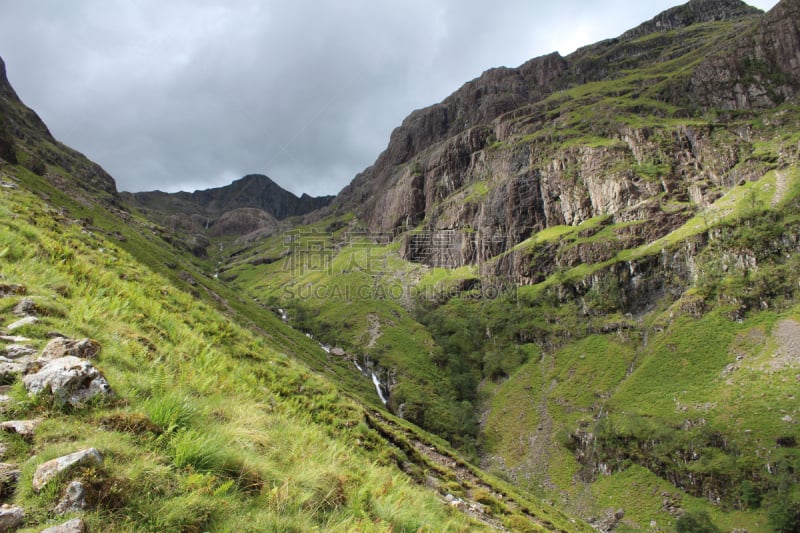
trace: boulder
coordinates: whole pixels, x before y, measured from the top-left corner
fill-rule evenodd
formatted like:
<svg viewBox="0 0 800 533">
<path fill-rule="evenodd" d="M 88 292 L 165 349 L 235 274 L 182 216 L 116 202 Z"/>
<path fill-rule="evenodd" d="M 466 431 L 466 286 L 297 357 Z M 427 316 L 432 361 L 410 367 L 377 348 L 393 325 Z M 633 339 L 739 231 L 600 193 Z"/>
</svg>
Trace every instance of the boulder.
<svg viewBox="0 0 800 533">
<path fill-rule="evenodd" d="M 5 347 L 5 357 L 11 359 L 17 359 L 34 355 L 37 351 L 36 348 L 30 345 L 20 344 L 11 344 Z"/>
<path fill-rule="evenodd" d="M 35 491 L 38 492 L 50 481 L 59 474 L 78 466 L 102 466 L 103 458 L 98 449 L 92 448 L 84 450 L 48 461 L 39 466 L 33 476 L 32 484 Z"/>
<path fill-rule="evenodd" d="M 342 357 L 346 355 L 346 354 L 345 350 L 339 347 L 335 347 L 330 350 L 331 354 L 335 356 Z"/>
<path fill-rule="evenodd" d="M 67 356 L 78 357 L 84 359 L 94 359 L 100 351 L 101 348 L 98 342 L 88 338 L 80 339 L 70 339 L 62 337 L 58 337 L 53 339 L 46 345 L 41 354 L 41 359 L 52 360 Z"/>
<path fill-rule="evenodd" d="M 32 419 L 30 420 L 17 420 L 7 421 L 0 423 L 0 429 L 10 433 L 16 433 L 26 440 L 30 440 L 33 438 L 35 430 L 41 423 L 42 419 Z"/>
<path fill-rule="evenodd" d="M 89 361 L 73 356 L 66 356 L 49 361 L 37 372 L 23 377 L 23 382 L 30 395 L 35 395 L 45 392 L 51 392 L 58 404 L 76 407 L 93 398 L 100 396 L 110 396 L 111 388 L 106 379 Z"/>
<path fill-rule="evenodd" d="M 24 518 L 24 510 L 20 507 L 14 507 L 7 505 L 3 505 L 0 509 L 0 532 L 13 531 L 20 527 Z"/>
<path fill-rule="evenodd" d="M 41 531 L 40 533 L 84 533 L 85 529 L 85 524 L 82 518 L 75 518 L 60 525 L 47 528 Z"/>
<path fill-rule="evenodd" d="M 87 496 L 85 487 L 80 481 L 72 480 L 66 489 L 62 498 L 56 506 L 55 511 L 57 514 L 62 515 L 72 512 L 78 512 L 87 509 L 88 505 L 86 499 Z"/>
<path fill-rule="evenodd" d="M 29 316 L 35 316 L 40 313 L 40 309 L 34 300 L 28 298 L 24 298 L 15 305 L 12 311 L 15 315 L 22 317 Z"/>
<path fill-rule="evenodd" d="M 27 316 L 8 325 L 7 329 L 9 332 L 26 326 L 35 324 L 39 322 L 39 318 L 32 316 Z"/>
</svg>

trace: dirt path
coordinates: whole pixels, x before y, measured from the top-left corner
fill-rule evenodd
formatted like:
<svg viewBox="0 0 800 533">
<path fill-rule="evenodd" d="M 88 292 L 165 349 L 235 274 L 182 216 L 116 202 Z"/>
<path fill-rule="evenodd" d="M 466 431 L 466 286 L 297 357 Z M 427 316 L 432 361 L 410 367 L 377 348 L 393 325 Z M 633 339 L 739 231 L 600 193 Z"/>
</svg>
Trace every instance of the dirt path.
<svg viewBox="0 0 800 533">
<path fill-rule="evenodd" d="M 788 191 L 789 187 L 789 180 L 784 172 L 776 171 L 776 177 L 775 192 L 771 204 L 772 208 L 776 207 L 785 196 Z"/>
</svg>

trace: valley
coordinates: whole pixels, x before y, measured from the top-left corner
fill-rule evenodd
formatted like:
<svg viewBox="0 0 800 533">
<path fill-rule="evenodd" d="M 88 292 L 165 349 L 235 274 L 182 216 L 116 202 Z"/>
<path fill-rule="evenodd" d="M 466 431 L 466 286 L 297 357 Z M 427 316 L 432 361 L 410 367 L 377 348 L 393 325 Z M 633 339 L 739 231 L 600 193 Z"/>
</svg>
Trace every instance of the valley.
<svg viewBox="0 0 800 533">
<path fill-rule="evenodd" d="M 783 0 L 766 14 L 737 0 L 690 0 L 619 36 L 575 51 L 535 58 L 517 68 L 493 68 L 433 106 L 415 111 L 394 131 L 384 152 L 336 197 L 294 196 L 265 175 L 251 174 L 224 187 L 191 193 L 118 193 L 106 171 L 57 141 L 2 77 L 0 85 L 0 274 L 0 330 L 26 339 L 0 345 L 12 365 L 10 345 L 25 344 L 39 354 L 55 335 L 94 339 L 103 347 L 94 363 L 107 378 L 114 396 L 65 406 L 46 394 L 28 395 L 33 366 L 15 366 L 5 374 L 4 419 L 42 419 L 31 436 L 0 432 L 5 461 L 20 467 L 6 501 L 26 510 L 22 527 L 37 531 L 62 519 L 54 509 L 70 479 L 66 475 L 41 493 L 30 486 L 41 461 L 93 446 L 106 459 L 73 475 L 94 494 L 80 516 L 92 530 L 212 531 L 795 531 L 800 525 L 800 399 L 800 165 L 800 2 Z M 23 295 L 33 300 L 36 323 L 8 330 Z"/>
</svg>

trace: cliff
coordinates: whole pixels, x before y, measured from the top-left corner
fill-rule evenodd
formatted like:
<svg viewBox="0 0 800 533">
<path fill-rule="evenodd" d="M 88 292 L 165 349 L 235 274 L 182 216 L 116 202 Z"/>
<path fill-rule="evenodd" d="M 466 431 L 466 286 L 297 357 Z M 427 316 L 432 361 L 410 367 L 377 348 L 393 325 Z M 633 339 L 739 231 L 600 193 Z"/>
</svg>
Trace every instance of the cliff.
<svg viewBox="0 0 800 533">
<path fill-rule="evenodd" d="M 738 0 L 694 0 L 665 12 L 619 37 L 588 46 L 564 58 L 555 53 L 532 60 L 517 68 L 493 69 L 467 84 L 439 104 L 414 112 L 393 132 L 387 149 L 333 201 L 334 212 L 355 211 L 372 230 L 399 233 L 413 229 L 451 243 L 444 258 L 422 238 L 412 237 L 405 243 L 406 257 L 449 267 L 477 263 L 506 251 L 539 230 L 556 225 L 576 225 L 597 216 L 612 216 L 616 222 L 645 220 L 652 223 L 647 238 L 663 236 L 735 183 L 760 177 L 768 167 L 752 159 L 749 127 L 735 120 L 735 113 L 770 108 L 795 97 L 800 79 L 800 39 L 796 1 L 784 0 L 766 15 Z M 715 121 L 698 120 L 712 112 L 717 113 Z M 681 208 L 664 211 L 663 206 L 669 203 Z"/>
</svg>

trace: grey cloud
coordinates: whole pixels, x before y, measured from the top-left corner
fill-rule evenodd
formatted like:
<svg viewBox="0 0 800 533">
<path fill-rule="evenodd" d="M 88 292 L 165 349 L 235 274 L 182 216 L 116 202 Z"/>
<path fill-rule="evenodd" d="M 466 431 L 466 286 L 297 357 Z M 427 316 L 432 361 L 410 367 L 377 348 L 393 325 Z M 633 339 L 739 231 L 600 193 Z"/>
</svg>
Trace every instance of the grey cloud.
<svg viewBox="0 0 800 533">
<path fill-rule="evenodd" d="M 0 0 L 0 55 L 6 60 L 9 77 L 23 100 L 38 111 L 56 136 L 103 165 L 116 179 L 120 190 L 190 190 L 222 185 L 246 173 L 263 172 L 295 193 L 334 194 L 377 157 L 394 129 L 411 110 L 437 102 L 490 66 L 516 66 L 532 57 L 557 50 L 566 55 L 576 47 L 621 33 L 677 2 L 661 0 L 635 4 L 621 0 L 548 2 L 508 0 L 500 6 L 474 0 L 404 1 L 345 0 L 339 2 L 230 0 L 126 1 Z M 758 7 L 770 8 L 776 1 L 764 0 Z"/>
</svg>

